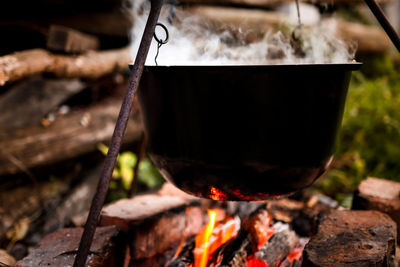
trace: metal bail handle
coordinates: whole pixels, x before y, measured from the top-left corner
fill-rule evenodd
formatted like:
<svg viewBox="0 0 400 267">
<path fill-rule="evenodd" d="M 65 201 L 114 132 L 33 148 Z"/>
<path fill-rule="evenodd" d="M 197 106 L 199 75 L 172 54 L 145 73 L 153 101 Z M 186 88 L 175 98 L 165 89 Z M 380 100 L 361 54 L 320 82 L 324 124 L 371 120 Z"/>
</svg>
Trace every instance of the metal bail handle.
<svg viewBox="0 0 400 267">
<path fill-rule="evenodd" d="M 156 66 L 158 66 L 157 59 L 159 54 L 159 50 L 161 47 L 163 45 L 167 43 L 169 39 L 169 33 L 167 27 L 161 23 L 157 23 L 156 26 L 156 27 L 159 26 L 165 31 L 165 40 L 162 39 L 157 37 L 156 32 L 154 32 L 153 36 L 155 40 L 156 40 L 158 44 L 157 45 L 157 52 L 154 59 Z"/>
</svg>

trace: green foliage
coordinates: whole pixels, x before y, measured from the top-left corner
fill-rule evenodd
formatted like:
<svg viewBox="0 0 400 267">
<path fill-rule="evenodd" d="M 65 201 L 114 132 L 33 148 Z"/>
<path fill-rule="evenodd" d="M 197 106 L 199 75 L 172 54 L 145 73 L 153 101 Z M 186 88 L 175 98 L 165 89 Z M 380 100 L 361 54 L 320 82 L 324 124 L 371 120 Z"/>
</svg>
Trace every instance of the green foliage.
<svg viewBox="0 0 400 267">
<path fill-rule="evenodd" d="M 112 175 L 113 179 L 110 184 L 110 189 L 114 190 L 109 199 L 110 201 L 122 198 L 127 197 L 127 193 L 131 186 L 134 178 L 134 169 L 137 163 L 137 156 L 133 153 L 129 151 L 122 153 L 118 155 L 117 162 Z M 164 180 L 157 170 L 148 158 L 145 158 L 141 160 L 139 167 L 138 183 L 145 185 L 149 189 L 161 186 Z M 103 144 L 98 144 L 98 148 L 105 156 L 108 152 L 108 147 Z"/>
<path fill-rule="evenodd" d="M 380 177 L 400 181 L 400 71 L 395 66 L 392 59 L 386 57 L 378 60 L 374 59 L 366 64 L 362 72 L 355 72 L 352 78 L 343 119 L 342 128 L 338 143 L 336 156 L 337 160 L 336 166 L 318 183 L 317 188 L 330 195 L 335 196 L 339 200 L 348 200 L 348 194 L 354 190 L 361 180 L 369 176 Z"/>
</svg>

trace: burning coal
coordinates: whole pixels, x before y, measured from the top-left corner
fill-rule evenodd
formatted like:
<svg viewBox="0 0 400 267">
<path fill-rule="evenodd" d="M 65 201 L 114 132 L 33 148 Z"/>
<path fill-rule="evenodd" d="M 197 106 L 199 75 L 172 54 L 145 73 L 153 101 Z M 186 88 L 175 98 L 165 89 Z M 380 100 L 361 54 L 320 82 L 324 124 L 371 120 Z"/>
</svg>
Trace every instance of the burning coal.
<svg viewBox="0 0 400 267">
<path fill-rule="evenodd" d="M 322 24 L 318 11 L 314 10 L 312 6 L 307 6 L 303 4 L 299 10 L 306 14 L 303 21 L 302 38 L 298 43 L 294 43 L 291 35 L 296 26 L 296 15 L 292 11 L 292 5 L 281 8 L 281 15 L 255 10 L 245 10 L 230 8 L 206 7 L 193 7 L 184 9 L 168 5 L 164 5 L 160 20 L 168 29 L 170 38 L 168 43 L 160 48 L 160 52 L 157 60 L 159 65 L 256 65 L 279 64 L 326 63 L 347 63 L 353 60 L 355 52 L 355 44 L 348 44 L 336 37 L 336 25 L 335 20 L 326 20 Z M 133 9 L 135 20 L 135 25 L 132 31 L 133 39 L 133 54 L 136 54 L 147 17 L 150 3 L 135 1 Z M 148 55 L 146 65 L 155 65 L 154 57 L 157 52 L 157 44 L 154 40 Z M 158 27 L 155 33 L 162 39 L 166 34 Z"/>
<path fill-rule="evenodd" d="M 280 222 L 275 222 L 267 210 L 263 208 L 259 209 L 249 218 L 244 218 L 242 222 L 238 216 L 233 217 L 227 216 L 223 210 L 217 209 L 208 210 L 209 221 L 196 236 L 187 240 L 185 245 L 182 249 L 182 241 L 173 258 L 166 265 L 166 267 L 218 267 L 229 266 L 266 267 L 270 266 L 281 267 L 298 266 L 302 261 L 302 253 L 309 238 L 299 238 L 295 232 L 291 230 L 288 224 Z"/>
</svg>

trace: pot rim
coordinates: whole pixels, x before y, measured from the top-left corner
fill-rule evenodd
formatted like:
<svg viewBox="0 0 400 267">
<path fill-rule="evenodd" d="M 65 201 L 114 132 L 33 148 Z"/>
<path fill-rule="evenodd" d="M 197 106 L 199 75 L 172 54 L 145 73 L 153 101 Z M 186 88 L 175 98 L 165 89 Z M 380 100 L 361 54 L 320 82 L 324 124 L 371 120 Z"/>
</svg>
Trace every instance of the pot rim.
<svg viewBox="0 0 400 267">
<path fill-rule="evenodd" d="M 312 69 L 316 70 L 321 69 L 325 70 L 334 69 L 347 70 L 351 71 L 360 69 L 363 63 L 359 62 L 351 62 L 347 63 L 314 63 L 282 64 L 260 65 L 157 65 L 145 65 L 145 69 L 156 70 L 166 70 L 170 69 L 177 70 L 203 70 L 201 69 L 208 70 L 229 69 L 233 70 L 238 69 L 259 69 L 278 70 L 291 69 L 295 70 L 306 69 Z M 129 64 L 131 70 L 134 64 Z"/>
</svg>

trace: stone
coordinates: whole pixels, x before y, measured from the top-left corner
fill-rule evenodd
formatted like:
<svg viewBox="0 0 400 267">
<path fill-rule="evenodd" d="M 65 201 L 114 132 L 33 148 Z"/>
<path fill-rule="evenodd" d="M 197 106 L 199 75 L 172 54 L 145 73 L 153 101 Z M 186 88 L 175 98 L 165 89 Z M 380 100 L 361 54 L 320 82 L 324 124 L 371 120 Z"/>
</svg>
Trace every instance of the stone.
<svg viewBox="0 0 400 267">
<path fill-rule="evenodd" d="M 54 267 L 58 266 L 63 267 L 72 266 L 74 261 L 77 250 L 83 230 L 83 228 L 64 228 L 45 236 L 31 252 L 28 256 L 16 263 L 15 267 L 31 267 L 50 266 Z M 93 267 L 122 266 L 125 252 L 125 242 L 121 230 L 115 226 L 108 226 L 106 227 L 98 227 L 95 234 L 88 258 L 86 266 Z"/>
</svg>

